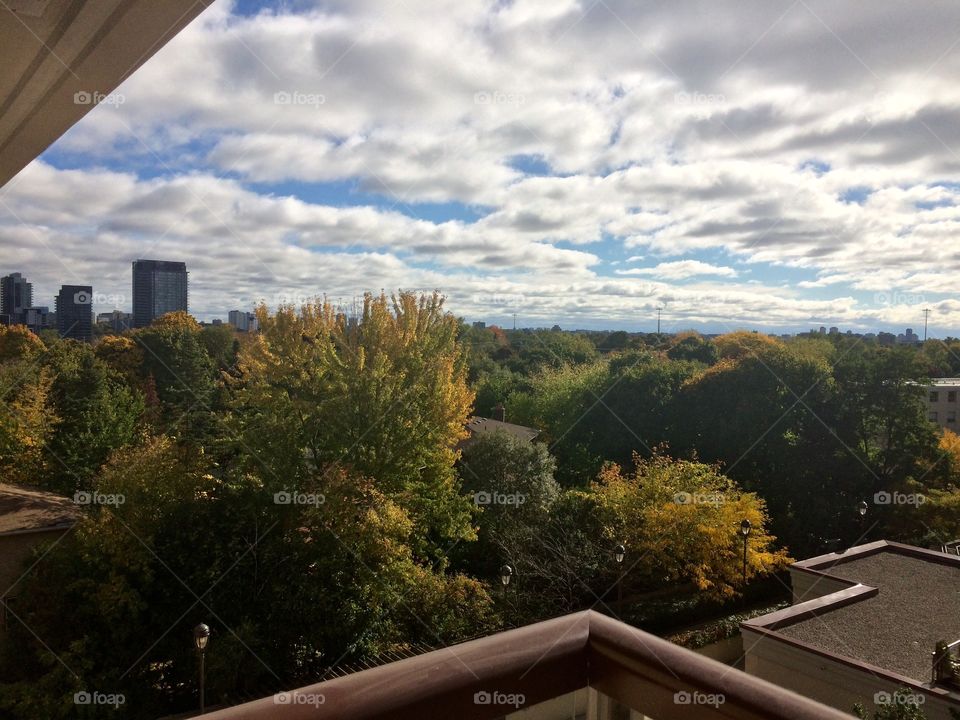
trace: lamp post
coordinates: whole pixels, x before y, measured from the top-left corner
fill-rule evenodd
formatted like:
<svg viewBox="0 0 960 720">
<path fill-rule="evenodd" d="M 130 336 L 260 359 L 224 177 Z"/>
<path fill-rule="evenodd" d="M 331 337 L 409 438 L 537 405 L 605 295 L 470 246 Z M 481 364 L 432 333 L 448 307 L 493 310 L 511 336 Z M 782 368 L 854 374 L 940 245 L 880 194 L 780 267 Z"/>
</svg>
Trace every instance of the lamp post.
<svg viewBox="0 0 960 720">
<path fill-rule="evenodd" d="M 860 520 L 860 542 L 865 541 L 865 533 L 864 529 L 865 525 L 865 519 L 868 509 L 868 505 L 866 501 L 862 501 L 857 505 L 857 510 Z"/>
<path fill-rule="evenodd" d="M 742 564 L 743 584 L 746 588 L 747 578 L 747 560 L 748 540 L 752 527 L 751 522 L 747 519 L 743 519 L 740 524 L 740 533 L 743 539 L 743 557 Z"/>
<path fill-rule="evenodd" d="M 500 569 L 500 580 L 503 587 L 503 596 L 504 604 L 506 607 L 507 590 L 515 570 L 508 564 L 503 564 Z"/>
<path fill-rule="evenodd" d="M 205 654 L 210 634 L 210 627 L 202 623 L 196 626 L 193 630 L 194 643 L 200 657 L 200 676 L 199 680 L 200 702 L 200 712 L 202 715 L 205 711 Z"/>
<path fill-rule="evenodd" d="M 625 557 L 626 550 L 624 544 L 621 543 L 616 546 L 614 550 L 614 558 L 617 564 L 617 610 L 618 614 L 622 612 L 622 576 L 621 567 Z"/>
</svg>

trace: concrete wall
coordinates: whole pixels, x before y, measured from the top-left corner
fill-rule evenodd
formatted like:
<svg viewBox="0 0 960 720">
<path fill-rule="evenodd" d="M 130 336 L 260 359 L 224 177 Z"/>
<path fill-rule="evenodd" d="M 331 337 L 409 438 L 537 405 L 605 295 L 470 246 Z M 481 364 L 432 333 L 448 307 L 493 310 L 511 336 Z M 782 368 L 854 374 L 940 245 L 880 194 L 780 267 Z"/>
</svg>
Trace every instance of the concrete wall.
<svg viewBox="0 0 960 720">
<path fill-rule="evenodd" d="M 854 704 L 860 701 L 871 716 L 876 708 L 874 700 L 878 691 L 893 695 L 900 686 L 896 683 L 882 680 L 865 669 L 861 670 L 791 645 L 750 630 L 742 628 L 746 652 L 746 672 L 851 714 Z M 951 720 L 948 707 L 960 708 L 960 704 L 953 704 L 936 695 L 923 694 L 922 708 L 929 720 Z"/>
<path fill-rule="evenodd" d="M 793 604 L 815 599 L 851 587 L 852 583 L 847 580 L 843 580 L 790 568 L 791 585 L 793 590 Z"/>
</svg>

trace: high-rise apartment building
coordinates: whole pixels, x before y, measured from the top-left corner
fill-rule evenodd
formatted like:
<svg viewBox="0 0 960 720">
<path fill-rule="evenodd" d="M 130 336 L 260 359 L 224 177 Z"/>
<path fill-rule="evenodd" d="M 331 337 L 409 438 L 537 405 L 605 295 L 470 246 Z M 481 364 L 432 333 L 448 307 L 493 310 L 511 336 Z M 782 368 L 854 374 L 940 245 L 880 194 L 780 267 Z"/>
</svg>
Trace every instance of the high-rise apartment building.
<svg viewBox="0 0 960 720">
<path fill-rule="evenodd" d="M 89 342 L 92 338 L 92 286 L 63 285 L 60 290 L 55 300 L 55 307 L 58 332 L 61 337 L 74 339 Z"/>
<path fill-rule="evenodd" d="M 26 309 L 32 306 L 32 285 L 18 272 L 0 278 L 0 314 L 6 316 L 7 324 L 25 324 Z"/>
<path fill-rule="evenodd" d="M 235 327 L 238 331 L 245 332 L 252 332 L 258 330 L 258 323 L 255 313 L 244 311 L 233 310 L 228 312 L 228 322 Z"/>
<path fill-rule="evenodd" d="M 188 311 L 188 275 L 185 263 L 138 259 L 132 263 L 133 327 L 146 327 L 155 319 L 169 312 Z"/>
</svg>

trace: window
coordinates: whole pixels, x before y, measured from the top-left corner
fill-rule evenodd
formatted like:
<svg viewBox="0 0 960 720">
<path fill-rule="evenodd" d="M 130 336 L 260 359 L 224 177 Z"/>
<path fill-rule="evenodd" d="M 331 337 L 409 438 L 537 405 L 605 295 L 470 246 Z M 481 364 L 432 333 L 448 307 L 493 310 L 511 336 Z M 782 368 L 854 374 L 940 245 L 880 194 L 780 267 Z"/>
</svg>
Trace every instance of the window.
<svg viewBox="0 0 960 720">
<path fill-rule="evenodd" d="M 955 423 L 956 421 L 956 410 L 952 410 L 947 412 L 947 423 Z"/>
<path fill-rule="evenodd" d="M 938 420 L 938 413 L 935 411 L 928 413 L 928 419 L 933 422 L 937 422 Z"/>
<path fill-rule="evenodd" d="M 947 398 L 948 402 L 955 403 L 957 400 L 957 391 L 948 391 Z"/>
<path fill-rule="evenodd" d="M 929 394 L 929 400 L 932 404 L 939 401 L 939 392 L 937 391 L 931 391 Z"/>
</svg>

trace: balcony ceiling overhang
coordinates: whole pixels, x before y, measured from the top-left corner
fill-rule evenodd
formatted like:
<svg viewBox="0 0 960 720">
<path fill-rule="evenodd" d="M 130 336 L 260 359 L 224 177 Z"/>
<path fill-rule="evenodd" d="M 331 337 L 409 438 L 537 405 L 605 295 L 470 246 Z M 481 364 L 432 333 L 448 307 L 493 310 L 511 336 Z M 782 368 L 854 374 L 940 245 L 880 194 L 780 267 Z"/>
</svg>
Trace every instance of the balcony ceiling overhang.
<svg viewBox="0 0 960 720">
<path fill-rule="evenodd" d="M 211 0 L 5 0 L 0 6 L 0 188 L 94 107 L 94 103 L 83 100 L 108 95 L 210 4 Z"/>
</svg>

